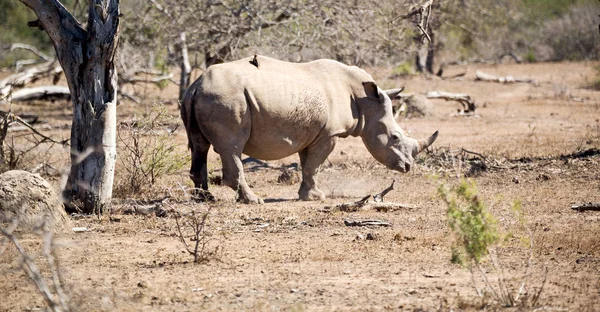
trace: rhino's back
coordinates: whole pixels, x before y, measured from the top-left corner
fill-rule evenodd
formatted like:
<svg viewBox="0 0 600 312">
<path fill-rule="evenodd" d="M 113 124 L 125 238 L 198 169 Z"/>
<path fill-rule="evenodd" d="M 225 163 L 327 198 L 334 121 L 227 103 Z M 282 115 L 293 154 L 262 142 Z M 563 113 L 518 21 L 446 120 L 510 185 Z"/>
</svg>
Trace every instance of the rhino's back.
<svg viewBox="0 0 600 312">
<path fill-rule="evenodd" d="M 246 89 L 254 91 L 258 91 L 269 88 L 270 92 L 266 96 L 270 94 L 275 97 L 280 94 L 294 94 L 308 87 L 314 90 L 334 87 L 333 78 L 339 79 L 347 66 L 333 60 L 319 60 L 306 63 L 290 63 L 266 57 L 260 56 L 257 59 L 258 65 L 254 65 L 249 58 L 241 59 L 236 61 L 210 66 L 203 75 L 202 83 L 204 92 L 216 94 L 224 94 Z M 334 89 L 329 92 L 335 93 Z"/>
</svg>

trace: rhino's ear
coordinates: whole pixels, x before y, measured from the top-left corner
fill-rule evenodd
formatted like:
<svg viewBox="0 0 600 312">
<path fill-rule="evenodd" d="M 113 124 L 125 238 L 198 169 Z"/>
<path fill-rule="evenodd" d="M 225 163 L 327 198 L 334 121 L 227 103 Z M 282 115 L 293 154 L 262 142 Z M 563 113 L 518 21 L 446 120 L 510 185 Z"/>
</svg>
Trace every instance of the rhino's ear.
<svg viewBox="0 0 600 312">
<path fill-rule="evenodd" d="M 362 83 L 365 91 L 366 96 L 372 100 L 381 101 L 382 98 L 380 94 L 379 95 L 379 90 L 377 86 L 374 82 L 368 81 L 369 82 L 364 82 Z"/>
<path fill-rule="evenodd" d="M 382 92 L 384 92 L 388 95 L 391 100 L 397 99 L 397 97 L 404 89 L 404 87 L 402 87 L 398 89 L 385 90 Z"/>
</svg>

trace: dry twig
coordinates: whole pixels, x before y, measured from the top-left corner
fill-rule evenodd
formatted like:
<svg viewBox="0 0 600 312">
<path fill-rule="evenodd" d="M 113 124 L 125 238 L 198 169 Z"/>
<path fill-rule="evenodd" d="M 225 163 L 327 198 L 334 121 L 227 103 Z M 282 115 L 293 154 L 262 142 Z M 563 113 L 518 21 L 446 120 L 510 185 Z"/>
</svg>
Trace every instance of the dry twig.
<svg viewBox="0 0 600 312">
<path fill-rule="evenodd" d="M 384 200 L 384 196 L 388 193 L 394 189 L 395 180 L 393 180 L 390 186 L 381 192 L 373 196 L 374 203 L 375 202 L 383 202 Z"/>
<path fill-rule="evenodd" d="M 61 141 L 57 141 L 43 134 L 36 129 L 28 123 L 18 116 L 17 116 L 10 112 L 0 111 L 0 116 L 3 116 L 9 120 L 9 124 L 13 122 L 17 122 L 24 126 L 30 130 L 35 134 L 41 137 L 42 137 L 42 141 L 38 143 L 49 142 L 59 144 L 64 146 L 68 146 L 69 144 L 69 139 L 66 139 Z"/>
<path fill-rule="evenodd" d="M 29 277 L 43 297 L 51 311 L 69 311 L 68 299 L 63 289 L 58 264 L 55 259 L 54 249 L 52 241 L 52 233 L 48 230 L 44 230 L 43 236 L 44 240 L 43 245 L 43 252 L 51 272 L 52 285 L 55 292 L 54 294 L 51 290 L 34 260 L 27 252 L 13 232 L 16 228 L 18 223 L 18 219 L 13 219 L 11 225 L 7 228 L 0 227 L 0 234 L 13 244 L 21 257 L 21 267 Z M 44 229 L 46 225 L 42 224 L 40 228 Z"/>
<path fill-rule="evenodd" d="M 325 211 L 330 211 L 334 208 L 340 211 L 349 212 L 354 212 L 364 208 L 365 209 L 374 209 L 379 212 L 386 212 L 393 211 L 404 208 L 407 209 L 412 209 L 416 207 L 407 204 L 397 203 L 393 203 L 383 202 L 384 196 L 394 189 L 395 180 L 393 180 L 390 186 L 379 193 L 374 195 L 370 194 L 355 202 L 345 203 L 340 203 L 333 207 L 329 206 L 325 207 Z"/>
<path fill-rule="evenodd" d="M 10 46 L 10 50 L 13 51 L 17 49 L 22 49 L 27 50 L 33 53 L 41 59 L 48 62 L 52 61 L 52 59 L 47 55 L 43 53 L 33 46 L 26 44 L 18 43 L 14 43 Z"/>
<path fill-rule="evenodd" d="M 175 218 L 178 236 L 179 239 L 182 243 L 188 253 L 194 257 L 194 263 L 200 263 L 208 260 L 206 252 L 206 248 L 209 241 L 206 230 L 208 217 L 212 206 L 208 206 L 208 210 L 199 214 L 193 209 L 190 213 L 185 215 L 175 214 Z M 187 226 L 192 229 L 193 238 L 191 240 L 195 242 L 193 247 L 190 246 L 186 240 L 182 227 Z"/>
</svg>

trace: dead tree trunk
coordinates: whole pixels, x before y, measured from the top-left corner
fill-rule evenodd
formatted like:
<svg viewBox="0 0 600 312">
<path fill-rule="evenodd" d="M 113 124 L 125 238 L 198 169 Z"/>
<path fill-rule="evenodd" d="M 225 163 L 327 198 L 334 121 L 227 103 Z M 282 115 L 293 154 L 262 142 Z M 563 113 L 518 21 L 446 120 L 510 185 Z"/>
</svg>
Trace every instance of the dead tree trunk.
<svg viewBox="0 0 600 312">
<path fill-rule="evenodd" d="M 80 207 L 82 211 L 89 213 L 96 212 L 101 213 L 111 202 L 116 154 L 116 113 L 117 91 L 117 73 L 114 60 L 118 40 L 119 24 L 119 0 L 90 0 L 86 30 L 58 0 L 19 0 L 35 12 L 39 19 L 27 24 L 45 30 L 54 44 L 58 59 L 64 71 L 72 97 L 73 107 L 73 118 L 71 132 L 71 168 L 66 186 L 63 191 L 63 195 L 67 201 Z"/>
<path fill-rule="evenodd" d="M 179 99 L 180 103 L 183 99 L 183 95 L 190 84 L 191 66 L 189 60 L 187 45 L 186 40 L 186 35 L 184 31 L 180 35 L 180 43 L 181 55 L 182 59 L 181 68 Z"/>
<path fill-rule="evenodd" d="M 435 55 L 435 33 L 429 28 L 428 40 L 424 42 L 420 43 L 420 45 L 416 55 L 416 68 L 418 72 L 433 74 L 434 72 L 433 68 Z"/>
<path fill-rule="evenodd" d="M 430 27 L 429 32 L 430 41 L 428 42 L 427 49 L 426 65 L 425 67 L 428 73 L 433 74 L 434 72 L 433 68 L 434 64 L 435 52 L 435 34 L 432 27 L 431 29 Z"/>
<path fill-rule="evenodd" d="M 415 24 L 419 30 L 420 35 L 416 36 L 415 39 L 417 43 L 417 51 L 415 59 L 415 65 L 418 72 L 427 72 L 433 74 L 433 65 L 435 49 L 433 32 L 429 27 L 433 4 L 434 0 L 427 0 L 422 4 L 413 9 L 408 13 L 400 17 L 404 19 L 417 17 Z"/>
</svg>

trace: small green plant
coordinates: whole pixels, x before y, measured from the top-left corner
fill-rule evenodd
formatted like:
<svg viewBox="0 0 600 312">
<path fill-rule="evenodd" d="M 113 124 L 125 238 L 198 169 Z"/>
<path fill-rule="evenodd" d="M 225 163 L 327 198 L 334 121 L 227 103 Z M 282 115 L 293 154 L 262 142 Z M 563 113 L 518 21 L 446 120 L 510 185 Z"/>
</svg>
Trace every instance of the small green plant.
<svg viewBox="0 0 600 312">
<path fill-rule="evenodd" d="M 503 306 L 513 307 L 518 305 L 531 307 L 535 306 L 539 298 L 546 280 L 546 274 L 540 287 L 530 296 L 526 290 L 527 279 L 531 274 L 533 251 L 533 243 L 532 234 L 527 226 L 521 203 L 516 200 L 511 206 L 511 210 L 518 222 L 519 226 L 527 231 L 528 237 L 521 239 L 529 244 L 529 255 L 526 267 L 526 271 L 517 291 L 504 275 L 504 270 L 497 258 L 497 247 L 501 237 L 512 237 L 512 232 L 502 236 L 499 230 L 498 221 L 489 211 L 483 200 L 479 197 L 475 181 L 461 180 L 457 186 L 449 188 L 442 184 L 438 187 L 438 194 L 448 207 L 447 211 L 448 225 L 455 239 L 451 254 L 451 262 L 460 264 L 471 272 L 473 286 L 481 299 L 489 296 Z M 480 289 L 476 282 L 475 271 L 478 272 L 484 284 L 484 288 Z M 491 264 L 495 277 L 488 279 L 488 271 L 483 267 Z M 491 280 L 497 280 L 497 286 L 492 285 Z"/>
<path fill-rule="evenodd" d="M 448 207 L 447 214 L 449 227 L 455 235 L 457 239 L 457 244 L 452 251 L 452 262 L 464 265 L 473 262 L 476 264 L 480 263 L 483 256 L 487 255 L 489 248 L 498 240 L 499 236 L 497 228 L 497 220 L 488 212 L 487 208 L 477 195 L 477 190 L 474 182 L 463 180 L 458 186 L 449 190 L 443 184 L 437 189 L 440 196 L 446 203 Z"/>
<path fill-rule="evenodd" d="M 525 58 L 528 63 L 532 63 L 536 62 L 536 58 L 534 52 L 531 50 L 529 50 L 527 54 L 526 53 Z"/>
<path fill-rule="evenodd" d="M 403 62 L 398 65 L 398 66 L 394 68 L 391 74 L 391 77 L 401 77 L 415 74 L 415 70 L 413 64 L 409 62 Z"/>
</svg>

